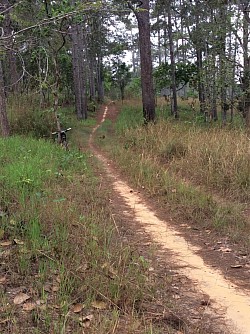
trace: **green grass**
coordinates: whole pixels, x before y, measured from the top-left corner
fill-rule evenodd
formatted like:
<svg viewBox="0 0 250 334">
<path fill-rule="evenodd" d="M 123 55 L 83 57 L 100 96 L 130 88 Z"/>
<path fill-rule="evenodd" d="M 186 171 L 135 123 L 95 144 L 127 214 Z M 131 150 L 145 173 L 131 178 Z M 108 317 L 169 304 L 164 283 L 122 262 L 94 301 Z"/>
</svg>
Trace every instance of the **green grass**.
<svg viewBox="0 0 250 334">
<path fill-rule="evenodd" d="M 37 333 L 46 333 L 52 330 L 56 333 L 64 333 L 69 327 L 76 333 L 83 333 L 76 314 L 69 313 L 73 304 L 84 303 L 86 311 L 92 312 L 91 303 L 96 300 L 104 300 L 106 307 L 105 313 L 99 315 L 100 319 L 93 322 L 89 333 L 103 333 L 102 324 L 108 311 L 117 309 L 118 315 L 122 312 L 132 312 L 134 301 L 141 299 L 150 292 L 146 284 L 147 270 L 128 246 L 123 245 L 116 233 L 108 203 L 108 194 L 100 192 L 98 179 L 94 175 L 91 161 L 88 154 L 72 149 L 68 152 L 53 143 L 28 137 L 15 136 L 7 139 L 0 139 L 0 171 L 1 197 L 0 208 L 2 213 L 0 218 L 1 228 L 1 243 L 8 241 L 13 242 L 8 246 L 0 246 L 1 256 L 4 261 L 0 276 L 6 277 L 8 284 L 6 291 L 1 289 L 3 308 L 1 319 L 11 313 L 11 318 L 8 322 L 8 328 L 1 326 L 1 333 L 34 333 L 33 329 L 35 325 Z M 13 305 L 13 296 L 5 295 L 9 288 L 23 286 L 27 287 L 25 291 L 30 297 L 29 302 L 36 303 L 41 299 L 43 304 L 36 304 L 32 312 L 20 312 L 22 305 Z M 112 319 L 105 324 L 108 332 L 113 324 Z"/>
<path fill-rule="evenodd" d="M 127 334 L 132 334 L 136 332 L 157 334 L 163 331 L 170 334 L 176 332 L 167 324 L 156 324 L 145 319 L 138 306 L 142 302 L 155 303 L 154 297 L 159 291 L 158 281 L 155 275 L 151 276 L 148 269 L 150 264 L 144 257 L 139 255 L 135 247 L 125 243 L 117 232 L 109 202 L 110 194 L 100 189 L 101 182 L 98 178 L 99 170 L 97 162 L 88 152 L 87 140 L 96 123 L 95 114 L 85 121 L 77 122 L 72 108 L 59 108 L 59 114 L 63 127 L 73 127 L 68 136 L 70 151 L 65 151 L 51 140 L 51 131 L 56 130 L 52 109 L 38 110 L 36 97 L 32 96 L 9 101 L 9 110 L 13 137 L 0 140 L 0 256 L 2 264 L 0 278 L 5 277 L 6 281 L 0 288 L 1 313 L 0 318 L 0 332 L 4 334 L 11 333 L 21 334 L 26 333 L 83 333 L 83 318 L 87 315 L 94 316 L 87 331 L 91 334 L 117 333 L 125 329 Z M 140 106 L 135 100 L 134 108 L 127 106 L 118 119 L 115 139 L 112 122 L 106 120 L 98 131 L 97 141 L 112 151 L 113 156 L 137 186 L 142 187 L 160 199 L 164 205 L 170 206 L 173 213 L 178 211 L 187 218 L 191 217 L 210 225 L 210 217 L 216 227 L 221 229 L 229 223 L 233 214 L 241 222 L 236 209 L 224 207 L 219 209 L 209 195 L 180 182 L 158 162 L 162 159 L 167 163 L 182 159 L 189 153 L 189 145 L 181 140 L 182 130 L 166 144 L 164 139 L 159 146 L 159 139 L 154 132 L 154 127 L 144 127 Z M 25 303 L 14 305 L 13 300 L 19 290 L 29 295 L 30 299 Z M 79 313 L 71 312 L 75 304 L 83 304 L 85 308 Z M 95 310 L 92 304 L 101 301 L 105 306 L 105 310 Z M 29 302 L 36 305 L 30 312 L 22 309 Z M 165 291 L 168 287 L 168 279 L 161 283 L 161 289 Z M 171 298 L 163 301 L 167 307 L 172 307 Z"/>
</svg>

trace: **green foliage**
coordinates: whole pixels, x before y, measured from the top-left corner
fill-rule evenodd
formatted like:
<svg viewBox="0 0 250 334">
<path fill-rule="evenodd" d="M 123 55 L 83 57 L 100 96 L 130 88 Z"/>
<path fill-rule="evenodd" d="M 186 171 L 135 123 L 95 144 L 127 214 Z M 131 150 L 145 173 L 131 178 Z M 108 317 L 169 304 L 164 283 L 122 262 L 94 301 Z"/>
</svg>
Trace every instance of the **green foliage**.
<svg viewBox="0 0 250 334">
<path fill-rule="evenodd" d="M 130 81 L 126 87 L 126 94 L 130 97 L 137 97 L 141 95 L 141 78 L 139 77 L 133 77 Z"/>
<path fill-rule="evenodd" d="M 121 94 L 121 98 L 123 101 L 124 97 L 124 91 L 126 86 L 130 80 L 131 78 L 130 66 L 126 65 L 126 63 L 124 62 L 116 61 L 114 60 L 112 64 L 111 71 L 112 69 L 112 76 L 113 84 L 119 87 Z"/>
<path fill-rule="evenodd" d="M 176 78 L 176 83 L 177 87 L 180 85 L 184 85 L 190 82 L 193 86 L 197 76 L 197 66 L 194 64 L 189 62 L 187 63 L 177 63 L 176 66 L 176 70 L 175 74 Z M 154 71 L 154 75 L 157 89 L 160 90 L 167 87 L 171 87 L 171 65 L 167 63 L 163 63 Z"/>
<path fill-rule="evenodd" d="M 29 134 L 37 138 L 47 137 L 51 137 L 51 131 L 55 126 L 55 121 L 53 113 L 51 109 L 44 110 L 27 110 L 19 115 L 17 114 L 15 118 L 11 118 L 10 120 L 11 132 L 14 134 Z"/>
</svg>

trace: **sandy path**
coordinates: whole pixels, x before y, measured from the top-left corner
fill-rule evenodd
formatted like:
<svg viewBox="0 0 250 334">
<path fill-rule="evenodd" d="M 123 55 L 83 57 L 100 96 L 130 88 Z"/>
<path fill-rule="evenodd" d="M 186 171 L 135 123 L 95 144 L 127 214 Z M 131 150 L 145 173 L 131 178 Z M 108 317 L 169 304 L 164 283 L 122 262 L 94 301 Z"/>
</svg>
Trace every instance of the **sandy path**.
<svg viewBox="0 0 250 334">
<path fill-rule="evenodd" d="M 148 208 L 142 199 L 138 194 L 131 192 L 131 187 L 125 182 L 120 179 L 110 167 L 107 159 L 96 150 L 93 145 L 93 136 L 100 125 L 105 120 L 108 110 L 106 106 L 101 123 L 94 128 L 89 141 L 90 146 L 96 156 L 103 164 L 106 172 L 112 181 L 114 189 L 117 191 L 127 205 L 133 212 L 136 221 L 142 226 L 146 233 L 150 235 L 151 239 L 162 247 L 172 252 L 172 261 L 181 267 L 181 273 L 193 281 L 197 290 L 209 295 L 213 309 L 219 313 L 223 312 L 226 321 L 230 327 L 230 333 L 250 334 L 250 292 L 245 290 L 240 289 L 234 284 L 224 278 L 220 271 L 213 268 L 205 264 L 202 258 L 197 254 L 198 248 L 191 245 L 176 231 L 172 228 L 168 222 L 158 219 L 154 212 Z"/>
</svg>

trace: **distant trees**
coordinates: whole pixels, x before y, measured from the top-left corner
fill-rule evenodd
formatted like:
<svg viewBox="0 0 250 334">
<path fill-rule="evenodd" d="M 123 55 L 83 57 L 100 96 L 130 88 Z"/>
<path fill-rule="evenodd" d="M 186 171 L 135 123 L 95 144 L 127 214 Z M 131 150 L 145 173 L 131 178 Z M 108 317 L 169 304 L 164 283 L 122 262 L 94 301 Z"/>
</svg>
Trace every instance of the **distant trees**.
<svg viewBox="0 0 250 334">
<path fill-rule="evenodd" d="M 88 114 L 88 106 L 103 102 L 104 95 L 105 62 L 111 64 L 119 48 L 123 51 L 119 55 L 119 64 L 113 63 L 113 79 L 119 87 L 122 99 L 125 98 L 125 88 L 130 78 L 130 72 L 124 60 L 124 50 L 130 50 L 132 61 L 132 80 L 140 79 L 142 91 L 143 116 L 146 124 L 155 120 L 155 104 L 152 74 L 155 67 L 156 88 L 161 89 L 165 84 L 171 91 L 173 116 L 178 117 L 179 113 L 177 96 L 179 87 L 187 83 L 197 91 L 201 113 L 206 121 L 220 119 L 225 123 L 232 120 L 237 106 L 246 122 L 246 126 L 250 128 L 250 60 L 249 43 L 250 5 L 248 0 L 221 1 L 185 0 L 131 0 L 123 1 L 119 0 L 91 1 L 80 0 L 48 1 L 22 1 L 2 0 L 0 6 L 0 49 L 3 74 L 1 83 L 1 123 L 2 133 L 8 134 L 7 115 L 5 109 L 5 98 L 10 94 L 26 94 L 34 91 L 39 93 L 41 107 L 49 105 L 57 97 L 59 106 L 71 100 L 75 95 L 76 114 L 79 119 L 85 119 Z M 122 33 L 119 22 L 123 22 Z M 132 11 L 135 18 L 130 19 Z"/>
<path fill-rule="evenodd" d="M 208 1 L 202 0 L 193 0 L 189 1 L 179 0 L 172 0 L 168 1 L 156 0 L 153 15 L 154 19 L 153 32 L 157 37 L 154 54 L 159 55 L 158 60 L 159 65 L 165 62 L 171 63 L 173 76 L 169 85 L 172 89 L 172 97 L 175 102 L 175 83 L 178 71 L 173 69 L 180 63 L 184 64 L 193 63 L 197 68 L 196 85 L 200 106 L 200 111 L 205 120 L 217 120 L 220 112 L 224 124 L 233 118 L 233 111 L 237 106 L 236 98 L 239 99 L 240 109 L 248 127 L 249 111 L 248 97 L 249 89 L 249 24 L 250 3 L 246 0 L 223 1 L 219 0 Z M 227 117 L 230 109 L 230 118 Z"/>
</svg>

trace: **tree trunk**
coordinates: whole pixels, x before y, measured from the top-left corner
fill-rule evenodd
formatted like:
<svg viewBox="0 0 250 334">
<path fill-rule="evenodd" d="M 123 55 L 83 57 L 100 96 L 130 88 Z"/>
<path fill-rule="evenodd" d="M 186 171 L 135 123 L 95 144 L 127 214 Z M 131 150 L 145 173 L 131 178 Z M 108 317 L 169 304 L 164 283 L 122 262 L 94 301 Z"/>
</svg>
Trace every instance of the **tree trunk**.
<svg viewBox="0 0 250 334">
<path fill-rule="evenodd" d="M 2 62 L 0 58 L 0 119 L 1 133 L 3 137 L 6 137 L 10 135 L 10 129 L 8 120 L 7 116 L 6 103 L 6 99 L 4 85 L 3 75 Z"/>
<path fill-rule="evenodd" d="M 103 79 L 103 75 L 102 73 L 103 69 L 102 58 L 99 54 L 97 61 L 97 94 L 98 102 L 101 103 L 103 102 L 104 98 L 104 94 Z"/>
<path fill-rule="evenodd" d="M 249 5 L 244 4 L 243 13 L 243 51 L 244 65 L 244 69 L 242 81 L 243 95 L 244 93 L 243 102 L 243 114 L 245 118 L 247 128 L 250 129 L 250 65 L 249 44 L 249 25 L 250 21 L 249 12 Z"/>
<path fill-rule="evenodd" d="M 81 24 L 73 22 L 71 27 L 72 45 L 72 53 L 73 71 L 73 75 L 74 87 L 75 97 L 76 111 L 78 119 L 87 119 L 87 105 L 86 88 L 84 74 L 84 54 L 83 56 L 84 43 L 83 28 Z"/>
<path fill-rule="evenodd" d="M 197 64 L 198 82 L 198 92 L 200 107 L 200 113 L 204 115 L 205 111 L 205 98 L 204 89 L 204 85 L 202 81 L 203 68 L 202 51 L 200 47 L 197 47 L 196 54 L 197 60 Z"/>
<path fill-rule="evenodd" d="M 95 55 L 94 57 L 91 53 L 88 58 L 89 70 L 89 97 L 91 101 L 95 101 L 96 97 L 95 90 L 95 70 L 94 72 L 95 66 Z"/>
<path fill-rule="evenodd" d="M 141 59 L 141 74 L 142 92 L 143 114 L 145 124 L 155 120 L 155 104 L 153 82 L 153 78 L 152 71 L 153 73 L 152 64 L 151 50 L 150 31 L 149 8 L 149 0 L 142 0 L 141 3 L 140 10 L 134 10 L 135 15 L 138 23 L 139 35 L 140 61 Z"/>
<path fill-rule="evenodd" d="M 171 107 L 171 112 L 172 112 L 175 118 L 177 118 L 179 117 L 178 113 L 177 98 L 176 76 L 176 69 L 174 51 L 173 34 L 172 32 L 171 7 L 169 3 L 168 8 L 168 26 L 169 46 L 170 53 L 171 69 L 171 86 L 173 97 L 173 111 Z"/>
<path fill-rule="evenodd" d="M 220 77 L 220 89 L 221 111 L 222 121 L 223 125 L 225 125 L 227 121 L 227 112 L 229 108 L 229 106 L 227 102 L 227 89 L 226 85 L 228 81 L 226 77 L 226 41 L 227 33 L 226 29 L 225 24 L 227 20 L 227 3 L 222 3 L 224 4 L 220 4 L 219 13 L 219 20 L 220 24 L 219 35 L 219 39 L 220 43 L 219 48 L 219 55 Z"/>
<path fill-rule="evenodd" d="M 4 17 L 2 24 L 4 35 L 6 37 L 4 41 L 5 46 L 6 50 L 6 54 L 5 67 L 4 66 L 6 77 L 6 87 L 7 85 L 6 93 L 10 92 L 13 93 L 18 91 L 18 78 L 19 80 L 17 68 L 16 57 L 13 47 L 14 42 L 13 35 L 13 31 L 11 19 L 10 15 L 10 11 L 6 11 Z M 0 6 L 0 12 L 5 9 L 5 10 L 9 7 L 11 7 L 10 1 L 6 0 L 2 0 Z"/>
</svg>

